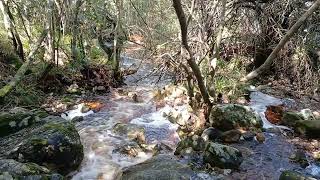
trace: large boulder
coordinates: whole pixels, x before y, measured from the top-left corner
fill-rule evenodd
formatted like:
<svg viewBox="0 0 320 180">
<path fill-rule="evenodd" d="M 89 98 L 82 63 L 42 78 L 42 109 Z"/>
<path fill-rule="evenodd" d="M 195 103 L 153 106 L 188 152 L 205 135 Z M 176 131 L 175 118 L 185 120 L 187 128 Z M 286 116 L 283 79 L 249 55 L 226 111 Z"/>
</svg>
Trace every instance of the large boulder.
<svg viewBox="0 0 320 180">
<path fill-rule="evenodd" d="M 50 169 L 58 172 L 62 174 L 66 174 L 77 169 L 83 158 L 83 147 L 81 143 L 79 134 L 75 128 L 74 124 L 67 121 L 59 117 L 54 116 L 50 116 L 42 120 L 43 123 L 25 129 L 19 132 L 0 141 L 0 145 L 8 148 L 8 153 L 1 152 L 0 156 L 5 154 L 7 158 L 12 158 L 20 162 L 33 162 L 45 166 Z"/>
<path fill-rule="evenodd" d="M 116 135 L 124 136 L 131 140 L 135 140 L 139 143 L 142 144 L 146 143 L 145 134 L 145 129 L 142 127 L 135 124 L 129 124 L 117 123 L 113 128 L 113 133 L 118 134 Z"/>
<path fill-rule="evenodd" d="M 16 161 L 12 159 L 0 159 L 0 179 L 4 179 L 8 180 L 12 179 L 22 179 L 43 180 L 62 180 L 65 178 L 59 174 L 55 174 L 46 168 L 33 163 L 21 163 Z"/>
<path fill-rule="evenodd" d="M 176 158 L 171 156 L 165 155 L 160 155 L 155 157 L 140 164 L 126 168 L 117 178 L 119 180 L 169 180 L 167 179 L 174 180 L 189 180 L 194 174 L 193 172 L 187 165 L 179 163 Z"/>
<path fill-rule="evenodd" d="M 293 127 L 294 125 L 295 127 L 295 124 L 299 121 L 305 120 L 302 114 L 295 112 L 285 112 L 283 115 L 282 119 L 282 123 L 285 125 Z"/>
<path fill-rule="evenodd" d="M 22 108 L 15 108 L 7 112 L 0 112 L 0 137 L 3 137 L 12 133 L 16 132 L 24 128 L 32 125 L 38 121 L 45 116 L 46 116 L 46 113 L 42 111 L 30 111 L 26 109 Z"/>
<path fill-rule="evenodd" d="M 301 135 L 305 136 L 309 138 L 320 138 L 320 120 L 300 120 L 302 121 L 297 121 L 294 128 L 296 132 L 300 134 Z"/>
<path fill-rule="evenodd" d="M 279 180 L 317 180 L 314 178 L 305 176 L 299 173 L 292 171 L 283 171 L 279 178 Z"/>
<path fill-rule="evenodd" d="M 218 105 L 213 107 L 210 114 L 209 119 L 209 121 L 212 126 L 224 131 L 226 131 L 238 128 L 248 129 L 253 128 L 260 128 L 264 125 L 261 119 L 250 107 L 234 104 L 224 104 L 222 105 Z"/>
<path fill-rule="evenodd" d="M 241 164 L 243 160 L 242 153 L 238 150 L 235 148 L 228 146 L 211 142 L 208 142 L 205 150 L 203 154 L 204 162 L 209 163 L 211 166 L 226 169 L 238 169 Z"/>
</svg>

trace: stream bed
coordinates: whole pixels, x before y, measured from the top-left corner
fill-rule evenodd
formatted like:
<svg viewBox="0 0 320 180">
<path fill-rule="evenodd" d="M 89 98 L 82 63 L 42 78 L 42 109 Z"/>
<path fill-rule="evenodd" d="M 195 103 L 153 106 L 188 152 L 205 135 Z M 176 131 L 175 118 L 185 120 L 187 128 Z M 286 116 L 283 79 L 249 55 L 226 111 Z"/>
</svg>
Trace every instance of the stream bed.
<svg viewBox="0 0 320 180">
<path fill-rule="evenodd" d="M 84 117 L 84 120 L 76 124 L 84 149 L 85 156 L 82 164 L 79 170 L 72 175 L 72 179 L 77 180 L 90 180 L 98 179 L 113 180 L 122 169 L 145 161 L 153 156 L 153 152 L 138 152 L 135 157 L 125 155 L 117 152 L 116 149 L 133 141 L 125 137 L 113 133 L 112 129 L 117 123 L 130 124 L 134 124 L 145 128 L 146 142 L 149 145 L 164 144 L 172 149 L 169 154 L 173 154 L 177 144 L 180 140 L 177 133 L 178 125 L 170 123 L 168 119 L 163 116 L 164 113 L 170 111 L 172 107 L 167 105 L 158 108 L 153 98 L 156 89 L 161 88 L 170 83 L 170 76 L 166 76 L 160 77 L 152 73 L 153 66 L 143 63 L 136 74 L 128 76 L 125 82 L 127 85 L 121 88 L 112 90 L 109 95 L 96 97 L 105 105 L 98 113 L 91 113 Z M 240 167 L 239 171 L 232 172 L 224 174 L 223 179 L 278 179 L 282 171 L 287 170 L 293 170 L 307 175 L 307 169 L 301 168 L 299 164 L 290 161 L 290 157 L 297 149 L 287 139 L 282 132 L 291 130 L 284 126 L 275 126 L 268 122 L 264 115 L 267 106 L 283 104 L 282 100 L 269 96 L 259 92 L 253 92 L 251 95 L 251 108 L 255 110 L 261 117 L 264 123 L 264 128 L 279 129 L 275 132 L 266 130 L 265 134 L 266 139 L 264 143 L 260 143 L 256 141 L 242 141 L 232 145 L 240 150 L 243 154 L 244 160 Z M 138 60 L 128 58 L 124 58 L 123 66 L 127 68 L 135 64 L 140 64 Z M 191 179 L 219 179 L 217 176 L 203 173 L 199 173 L 197 177 Z M 318 167 L 314 165 L 310 165 L 309 172 L 317 172 Z M 136 95 L 138 100 L 134 101 L 131 95 Z M 181 105 L 181 109 L 185 109 L 187 105 Z"/>
</svg>

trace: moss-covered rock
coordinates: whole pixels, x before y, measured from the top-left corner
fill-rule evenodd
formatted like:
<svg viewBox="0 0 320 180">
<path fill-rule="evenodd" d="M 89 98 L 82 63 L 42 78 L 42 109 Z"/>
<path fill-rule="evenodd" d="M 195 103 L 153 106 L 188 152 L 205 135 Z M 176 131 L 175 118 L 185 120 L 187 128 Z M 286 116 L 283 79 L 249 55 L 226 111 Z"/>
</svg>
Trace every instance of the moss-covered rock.
<svg viewBox="0 0 320 180">
<path fill-rule="evenodd" d="M 77 169 L 81 162 L 83 158 L 83 147 L 81 143 L 79 134 L 75 128 L 74 124 L 70 123 L 59 117 L 50 117 L 45 121 L 51 121 L 33 129 L 30 136 L 26 137 L 10 155 L 12 157 L 17 160 L 21 162 L 31 162 L 48 167 L 49 169 L 57 171 L 62 174 L 66 174 L 72 171 Z"/>
<path fill-rule="evenodd" d="M 12 159 L 0 159 L 0 179 L 20 179 L 18 180 L 22 179 L 43 180 L 62 180 L 65 178 L 59 174 L 55 174 L 50 171 L 50 170 L 46 168 L 33 163 L 21 163 L 16 161 Z"/>
<path fill-rule="evenodd" d="M 141 144 L 143 144 L 146 142 L 145 135 L 145 130 L 143 127 L 133 124 L 129 124 L 117 123 L 113 128 L 113 133 L 114 133 L 121 136 L 125 136 L 131 140 L 135 140 Z"/>
<path fill-rule="evenodd" d="M 126 168 L 117 178 L 119 180 L 174 180 L 188 180 L 194 175 L 192 170 L 186 165 L 179 163 L 175 157 L 173 157 L 165 155 L 160 155 L 156 157 L 155 157 L 140 164 Z"/>
<path fill-rule="evenodd" d="M 308 177 L 296 172 L 292 171 L 283 171 L 281 175 L 280 176 L 279 180 L 317 180 L 311 177 Z"/>
<path fill-rule="evenodd" d="M 300 134 L 301 135 L 305 136 L 309 138 L 320 138 L 320 120 L 300 120 L 302 121 L 297 121 L 294 128 L 296 132 Z"/>
<path fill-rule="evenodd" d="M 204 161 L 205 162 L 210 164 L 211 166 L 216 167 L 227 169 L 238 169 L 243 160 L 241 152 L 235 148 L 228 146 L 211 142 L 207 143 L 206 148 L 203 155 Z"/>
<path fill-rule="evenodd" d="M 283 115 L 282 120 L 282 124 L 293 127 L 294 125 L 295 127 L 295 124 L 299 121 L 305 120 L 303 116 L 299 113 L 295 112 L 285 112 Z"/>
<path fill-rule="evenodd" d="M 213 107 L 210 114 L 209 119 L 209 121 L 212 126 L 224 131 L 235 129 L 240 127 L 245 129 L 256 128 L 260 128 L 264 125 L 261 119 L 250 107 L 234 104 L 225 104 L 223 105 L 218 105 Z"/>
<path fill-rule="evenodd" d="M 174 154 L 177 155 L 184 154 L 185 152 L 190 153 L 193 151 L 203 151 L 205 148 L 205 142 L 203 138 L 196 135 L 195 135 L 191 137 L 187 137 L 179 142 L 177 146 L 176 150 Z"/>
<path fill-rule="evenodd" d="M 15 108 L 7 112 L 0 112 L 0 137 L 2 137 L 18 131 L 24 128 L 32 125 L 38 121 L 41 119 L 39 118 L 45 117 L 46 113 L 40 110 L 34 111 L 30 111 L 26 109 L 22 108 Z"/>
</svg>

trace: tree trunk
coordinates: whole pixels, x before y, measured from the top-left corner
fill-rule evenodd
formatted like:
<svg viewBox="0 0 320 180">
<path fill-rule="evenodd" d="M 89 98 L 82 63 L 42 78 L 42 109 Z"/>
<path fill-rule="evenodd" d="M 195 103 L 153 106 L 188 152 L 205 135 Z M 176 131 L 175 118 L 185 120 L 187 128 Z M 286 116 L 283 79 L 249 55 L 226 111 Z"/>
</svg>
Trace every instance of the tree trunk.
<svg viewBox="0 0 320 180">
<path fill-rule="evenodd" d="M 181 32 L 182 47 L 188 52 L 189 56 L 187 59 L 187 62 L 188 64 L 191 68 L 195 76 L 203 99 L 205 104 L 207 104 L 210 108 L 211 104 L 208 93 L 204 82 L 203 79 L 201 72 L 196 62 L 195 61 L 194 56 L 188 44 L 187 31 L 187 22 L 183 9 L 182 10 L 181 0 L 172 0 L 173 2 L 173 6 L 177 15 L 180 24 Z"/>
<path fill-rule="evenodd" d="M 317 0 L 298 20 L 290 29 L 285 36 L 284 36 L 276 47 L 264 63 L 264 64 L 255 70 L 251 72 L 245 77 L 240 80 L 243 81 L 243 82 L 251 80 L 257 77 L 270 68 L 274 60 L 277 56 L 280 51 L 284 46 L 290 39 L 299 29 L 301 26 L 307 19 L 310 16 L 319 8 L 320 4 L 320 0 Z"/>
<path fill-rule="evenodd" d="M 227 1 L 228 0 L 222 0 L 222 9 L 220 19 L 220 21 L 218 29 L 218 33 L 216 37 L 216 41 L 214 45 L 213 51 L 213 55 L 212 59 L 210 63 L 210 67 L 211 69 L 209 74 L 210 78 L 210 80 L 208 80 L 209 84 L 207 85 L 208 91 L 211 97 L 215 97 L 215 89 L 214 84 L 215 86 L 215 82 L 214 80 L 216 71 L 217 61 L 219 58 L 220 46 L 222 38 L 225 22 L 226 5 Z"/>
<path fill-rule="evenodd" d="M 71 23 L 72 23 L 72 28 L 71 30 L 72 34 L 71 47 L 72 57 L 74 61 L 77 61 L 79 59 L 80 55 L 80 53 L 77 47 L 77 43 L 79 34 L 79 27 L 78 16 L 80 9 L 81 6 L 83 2 L 82 0 L 77 0 L 76 3 L 75 8 L 73 12 L 73 19 Z"/>
<path fill-rule="evenodd" d="M 9 8 L 7 4 L 7 1 L 3 0 L 0 0 L 0 8 L 3 14 L 4 24 L 9 36 L 12 40 L 15 47 L 15 50 L 23 62 L 25 60 L 23 46 L 21 41 L 20 36 L 17 31 L 13 17 Z"/>
<path fill-rule="evenodd" d="M 121 20 L 123 8 L 123 1 L 121 0 L 117 0 L 116 3 L 116 5 L 118 10 L 117 21 L 115 29 L 114 43 L 113 60 L 113 69 L 114 75 L 117 80 L 117 81 L 121 81 L 120 66 L 120 56 L 121 42 L 119 41 L 120 37 L 119 39 L 121 28 Z"/>
<path fill-rule="evenodd" d="M 11 81 L 6 85 L 2 88 L 0 90 L 0 99 L 4 98 L 21 80 L 28 69 L 33 59 L 33 57 L 41 45 L 47 35 L 47 30 L 44 30 L 41 35 L 38 41 L 27 57 L 25 62 L 24 63 L 19 69 Z"/>
</svg>

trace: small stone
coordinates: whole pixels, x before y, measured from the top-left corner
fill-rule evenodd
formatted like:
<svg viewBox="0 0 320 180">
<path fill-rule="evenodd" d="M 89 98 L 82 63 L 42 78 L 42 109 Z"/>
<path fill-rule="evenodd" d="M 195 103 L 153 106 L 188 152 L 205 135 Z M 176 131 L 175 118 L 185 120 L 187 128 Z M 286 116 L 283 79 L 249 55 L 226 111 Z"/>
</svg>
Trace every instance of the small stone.
<svg viewBox="0 0 320 180">
<path fill-rule="evenodd" d="M 253 140 L 255 136 L 255 133 L 251 131 L 248 131 L 242 134 L 242 135 L 244 139 L 244 140 L 249 141 Z"/>
<path fill-rule="evenodd" d="M 259 143 L 263 143 L 265 140 L 265 135 L 262 133 L 257 133 L 256 135 L 256 139 Z"/>
<path fill-rule="evenodd" d="M 201 137 L 206 141 L 214 141 L 221 137 L 222 133 L 222 132 L 217 129 L 216 129 L 212 127 L 205 129 L 202 134 Z"/>
<path fill-rule="evenodd" d="M 220 138 L 223 142 L 230 143 L 235 143 L 239 141 L 242 133 L 240 132 L 242 131 L 236 130 L 229 130 L 231 131 L 227 131 L 223 133 L 222 134 Z"/>
</svg>

